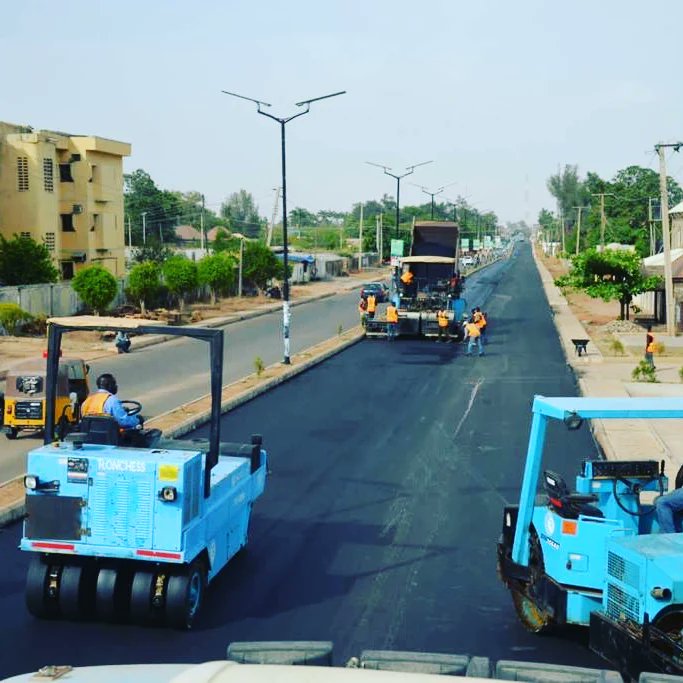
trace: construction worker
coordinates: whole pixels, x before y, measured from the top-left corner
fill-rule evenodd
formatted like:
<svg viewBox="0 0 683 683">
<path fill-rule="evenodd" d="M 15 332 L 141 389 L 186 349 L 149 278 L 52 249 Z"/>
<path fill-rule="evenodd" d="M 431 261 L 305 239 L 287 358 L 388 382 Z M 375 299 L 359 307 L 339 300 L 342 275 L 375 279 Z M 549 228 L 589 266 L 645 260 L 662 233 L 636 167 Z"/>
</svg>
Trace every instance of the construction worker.
<svg viewBox="0 0 683 683">
<path fill-rule="evenodd" d="M 387 339 L 392 341 L 397 337 L 398 319 L 398 311 L 393 301 L 390 301 L 386 310 L 387 332 Z"/>
<path fill-rule="evenodd" d="M 97 391 L 89 395 L 81 406 L 81 417 L 104 415 L 108 415 L 114 418 L 121 428 L 128 429 L 142 428 L 141 418 L 136 415 L 129 415 L 117 397 L 118 386 L 115 377 L 109 373 L 103 373 L 96 380 Z"/>
<path fill-rule="evenodd" d="M 481 344 L 481 334 L 478 325 L 471 318 L 465 325 L 465 339 L 468 343 L 467 348 L 466 355 L 470 356 L 475 345 L 478 347 L 478 355 L 483 356 L 483 348 Z"/>
<path fill-rule="evenodd" d="M 358 304 L 358 309 L 360 317 L 361 326 L 364 328 L 366 327 L 367 313 L 367 302 L 365 298 L 361 296 L 360 300 Z"/>
<path fill-rule="evenodd" d="M 655 349 L 655 338 L 652 332 L 652 326 L 648 324 L 646 335 L 645 360 L 652 369 L 655 369 L 654 361 L 653 356 Z"/>
<path fill-rule="evenodd" d="M 485 314 L 481 311 L 479 307 L 476 307 L 474 320 L 480 331 L 480 340 L 482 347 L 486 342 L 486 329 L 487 323 Z"/>
<path fill-rule="evenodd" d="M 370 293 L 367 299 L 367 315 L 368 319 L 374 319 L 377 304 L 375 295 Z"/>
<path fill-rule="evenodd" d="M 438 335 L 437 342 L 441 342 L 443 337 L 445 337 L 446 342 L 451 342 L 448 329 L 449 323 L 449 315 L 447 309 L 440 309 L 437 313 L 438 331 Z"/>
<path fill-rule="evenodd" d="M 405 296 L 414 296 L 414 274 L 408 269 L 402 274 L 400 279 L 403 285 L 403 292 Z"/>
</svg>

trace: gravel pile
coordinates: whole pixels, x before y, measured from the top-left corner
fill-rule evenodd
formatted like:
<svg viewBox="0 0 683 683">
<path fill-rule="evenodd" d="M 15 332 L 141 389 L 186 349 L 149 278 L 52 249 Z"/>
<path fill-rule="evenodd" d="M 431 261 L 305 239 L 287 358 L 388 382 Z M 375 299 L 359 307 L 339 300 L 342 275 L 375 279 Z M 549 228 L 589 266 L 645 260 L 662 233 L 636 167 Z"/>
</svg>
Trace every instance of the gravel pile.
<svg viewBox="0 0 683 683">
<path fill-rule="evenodd" d="M 623 320 L 614 320 L 603 326 L 602 330 L 607 333 L 618 334 L 635 334 L 644 332 L 644 328 L 641 326 L 631 321 Z"/>
</svg>

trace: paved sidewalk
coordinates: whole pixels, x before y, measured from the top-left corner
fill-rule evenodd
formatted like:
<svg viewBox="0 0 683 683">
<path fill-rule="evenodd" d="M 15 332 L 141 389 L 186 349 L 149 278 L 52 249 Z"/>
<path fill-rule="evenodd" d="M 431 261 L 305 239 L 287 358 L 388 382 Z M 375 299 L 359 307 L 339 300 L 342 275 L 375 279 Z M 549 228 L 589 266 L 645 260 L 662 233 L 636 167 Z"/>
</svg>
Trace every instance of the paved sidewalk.
<svg viewBox="0 0 683 683">
<path fill-rule="evenodd" d="M 657 383 L 633 382 L 631 372 L 641 358 L 637 357 L 620 358 L 604 356 L 574 314 L 562 293 L 553 283 L 553 279 L 546 267 L 533 252 L 553 315 L 558 334 L 567 358 L 577 377 L 581 394 L 592 397 L 683 397 L 683 386 L 678 373 L 681 362 L 674 358 L 657 358 Z M 683 462 L 683 424 L 678 420 L 594 420 L 592 426 L 595 437 L 607 458 L 616 460 L 649 459 L 665 460 L 668 478 L 673 479 Z M 579 338 L 588 339 L 587 354 L 578 356 L 571 340 Z M 665 339 L 658 337 L 663 343 L 678 346 L 681 338 Z M 638 346 L 644 342 L 644 334 L 638 336 Z"/>
</svg>

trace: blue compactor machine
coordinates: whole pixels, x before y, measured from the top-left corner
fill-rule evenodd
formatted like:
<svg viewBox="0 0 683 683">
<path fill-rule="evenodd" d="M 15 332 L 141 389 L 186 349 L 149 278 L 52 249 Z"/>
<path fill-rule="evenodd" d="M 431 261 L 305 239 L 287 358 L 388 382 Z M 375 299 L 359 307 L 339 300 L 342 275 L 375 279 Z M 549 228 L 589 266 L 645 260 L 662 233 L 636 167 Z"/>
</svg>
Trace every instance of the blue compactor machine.
<svg viewBox="0 0 683 683">
<path fill-rule="evenodd" d="M 26 601 L 29 612 L 40 618 L 70 618 L 129 619 L 135 622 L 190 628 L 201 606 L 207 585 L 245 544 L 253 502 L 264 491 L 267 466 L 259 435 L 252 436 L 250 444 L 221 443 L 220 430 L 223 348 L 223 331 L 215 329 L 164 327 L 148 321 L 80 317 L 50 320 L 48 335 L 46 421 L 44 445 L 28 453 L 26 477 L 26 518 L 20 548 L 33 554 L 27 576 Z M 62 336 L 66 331 L 81 330 L 121 330 L 138 334 L 148 333 L 187 337 L 208 343 L 210 359 L 211 408 L 209 440 L 175 441 L 151 433 L 148 447 L 138 447 L 140 434 L 126 434 L 109 415 L 83 418 L 77 430 L 56 441 L 55 391 Z"/>
<path fill-rule="evenodd" d="M 669 487 L 663 464 L 651 459 L 631 461 L 585 460 L 577 477 L 574 493 L 558 473 L 541 469 L 548 421 L 561 420 L 570 430 L 577 429 L 585 419 L 660 419 L 683 418 L 683 398 L 549 398 L 536 395 L 519 505 L 505 506 L 498 550 L 498 568 L 500 577 L 511 592 L 515 609 L 524 627 L 538 633 L 569 624 L 589 627 L 590 647 L 617 667 L 628 679 L 635 679 L 643 671 L 683 674 L 683 533 L 666 534 L 659 532 L 653 501 L 645 502 L 646 495 L 662 495 Z M 544 492 L 537 496 L 539 483 Z"/>
</svg>

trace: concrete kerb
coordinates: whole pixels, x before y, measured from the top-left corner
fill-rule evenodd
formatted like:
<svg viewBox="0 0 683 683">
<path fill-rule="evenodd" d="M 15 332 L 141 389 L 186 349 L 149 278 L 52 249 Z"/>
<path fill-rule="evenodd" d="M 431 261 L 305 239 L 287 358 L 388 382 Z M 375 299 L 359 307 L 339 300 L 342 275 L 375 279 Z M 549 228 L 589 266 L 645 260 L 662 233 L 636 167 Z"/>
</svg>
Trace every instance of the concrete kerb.
<svg viewBox="0 0 683 683">
<path fill-rule="evenodd" d="M 364 331 L 359 327 L 343 334 L 335 345 L 316 351 L 319 347 L 330 344 L 328 340 L 296 354 L 292 359 L 292 365 L 282 371 L 282 365 L 278 363 L 268 366 L 265 371 L 277 369 L 281 372 L 275 377 L 268 378 L 228 399 L 224 400 L 221 405 L 221 413 L 225 413 L 238 406 L 245 403 L 318 364 L 356 343 L 364 338 Z M 172 426 L 164 428 L 164 434 L 170 438 L 176 438 L 184 435 L 207 422 L 210 416 L 210 407 L 204 408 L 188 418 L 183 419 L 183 412 L 203 402 L 210 406 L 210 397 L 204 396 L 175 409 L 154 417 L 147 422 L 149 427 L 162 424 L 166 420 L 172 420 Z M 23 475 L 0 486 L 0 495 L 8 493 L 10 489 L 16 489 L 16 497 L 6 504 L 0 506 L 0 528 L 23 517 L 25 513 L 25 505 L 23 491 Z M 223 390 L 229 392 L 245 380 L 239 380 L 223 387 Z M 173 420 L 173 416 L 178 416 L 178 420 Z"/>
</svg>

